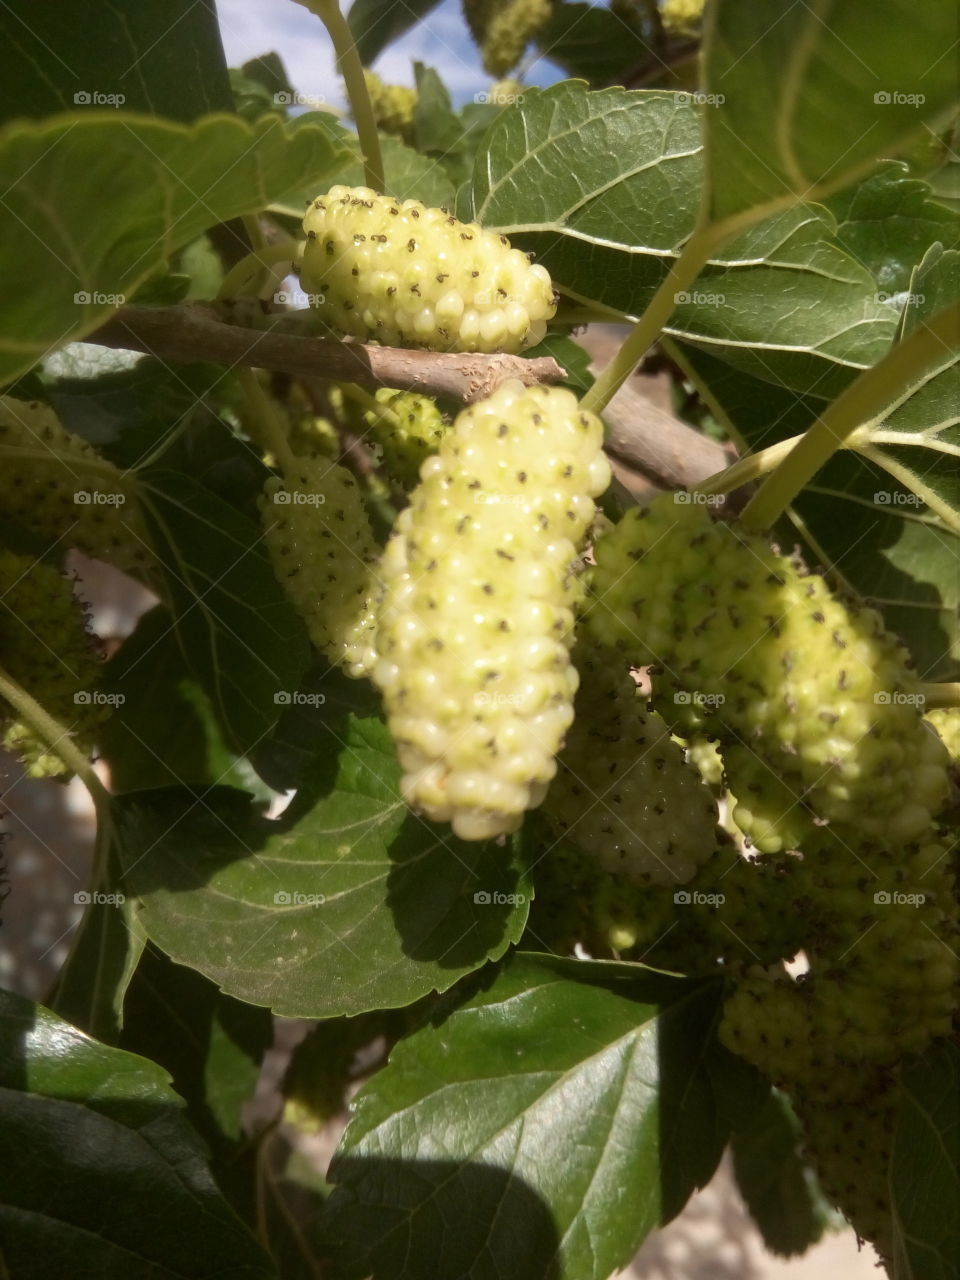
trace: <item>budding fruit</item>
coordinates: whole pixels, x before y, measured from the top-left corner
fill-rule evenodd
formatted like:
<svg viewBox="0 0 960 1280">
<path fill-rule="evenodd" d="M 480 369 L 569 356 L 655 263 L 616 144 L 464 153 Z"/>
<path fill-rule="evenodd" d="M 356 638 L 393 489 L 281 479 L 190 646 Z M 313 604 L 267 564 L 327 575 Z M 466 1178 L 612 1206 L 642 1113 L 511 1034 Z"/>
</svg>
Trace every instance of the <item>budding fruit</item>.
<svg viewBox="0 0 960 1280">
<path fill-rule="evenodd" d="M 510 381 L 485 400 L 465 408 L 441 442 L 439 452 L 423 464 L 421 482 L 400 516 L 380 567 L 385 592 L 378 613 L 378 654 L 374 679 L 383 692 L 390 726 L 404 773 L 403 796 L 435 821 L 451 821 L 455 832 L 465 839 L 482 839 L 517 829 L 526 810 L 539 805 L 556 770 L 554 757 L 572 720 L 577 675 L 568 655 L 579 587 L 575 571 L 578 550 L 594 514 L 594 500 L 610 482 L 599 419 L 580 410 L 573 393 Z"/>
<path fill-rule="evenodd" d="M 661 21 L 665 30 L 672 35 L 683 36 L 690 36 L 698 33 L 702 20 L 706 0 L 660 0 Z"/>
<path fill-rule="evenodd" d="M 100 455 L 88 442 L 64 429 L 51 407 L 37 401 L 27 402 L 0 396 L 0 490 L 5 518 L 59 544 L 64 550 L 74 547 L 128 571 L 143 571 L 153 560 L 137 496 L 135 481 Z"/>
<path fill-rule="evenodd" d="M 699 704 L 712 736 L 750 748 L 783 781 L 799 814 L 849 824 L 869 835 L 901 843 L 923 836 L 947 797 L 947 751 L 921 719 L 919 686 L 905 651 L 874 610 L 835 596 L 823 579 L 777 553 L 762 539 L 729 524 L 715 523 L 705 507 L 664 496 L 645 510 L 633 507 L 596 546 L 597 567 L 592 576 L 593 601 L 586 620 L 596 637 L 635 663 L 657 663 Z M 732 759 L 725 757 L 730 788 L 742 800 Z"/>
<path fill-rule="evenodd" d="M 69 580 L 52 566 L 0 549 L 0 669 L 68 732 L 69 737 L 84 754 L 90 754 L 95 729 L 108 713 L 108 708 L 94 695 L 100 665 L 85 627 L 85 612 L 71 589 Z M 42 737 L 32 725 L 21 719 L 17 710 L 0 697 L 0 743 L 19 757 L 32 777 L 54 776 L 72 771 L 53 744 Z"/>
<path fill-rule="evenodd" d="M 406 86 L 388 85 L 373 70 L 365 69 L 364 76 L 376 124 L 383 132 L 401 137 L 405 143 L 413 144 L 413 114 L 419 100 L 418 90 Z"/>
<path fill-rule="evenodd" d="M 510 246 L 508 240 L 473 223 L 463 224 L 442 209 L 429 208 L 414 200 L 398 201 L 367 189 L 338 186 L 313 202 L 304 219 L 306 236 L 301 277 L 323 319 L 339 333 L 387 345 L 470 352 L 517 352 L 540 342 L 557 307 L 548 271 L 530 263 L 526 255 Z"/>
<path fill-rule="evenodd" d="M 355 477 L 343 467 L 320 457 L 296 458 L 295 469 L 267 482 L 259 504 L 267 543 L 275 573 L 297 612 L 305 621 L 312 643 L 352 676 L 366 675 L 375 660 L 372 607 L 375 584 L 372 567 L 379 552 Z"/>
<path fill-rule="evenodd" d="M 419 482 L 420 469 L 425 459 L 436 452 L 448 428 L 445 419 L 432 399 L 415 393 L 381 388 L 376 392 L 376 400 L 382 407 L 382 412 L 367 411 L 363 418 L 363 424 L 375 446 L 379 446 L 388 472 L 408 491 Z"/>
<path fill-rule="evenodd" d="M 542 808 L 551 825 L 592 857 L 598 872 L 609 871 L 619 879 L 642 884 L 683 885 L 693 877 L 698 866 L 713 855 L 716 845 L 717 804 L 695 768 L 685 761 L 683 749 L 672 740 L 666 725 L 639 694 L 635 683 L 623 667 L 592 656 L 584 646 L 576 657 L 581 682 L 575 703 L 576 717 L 558 761 L 559 769 Z"/>
<path fill-rule="evenodd" d="M 485 69 L 493 76 L 503 76 L 517 65 L 530 41 L 537 37 L 549 21 L 553 7 L 553 0 L 464 0 L 464 15 L 472 33 L 481 50 Z"/>
</svg>

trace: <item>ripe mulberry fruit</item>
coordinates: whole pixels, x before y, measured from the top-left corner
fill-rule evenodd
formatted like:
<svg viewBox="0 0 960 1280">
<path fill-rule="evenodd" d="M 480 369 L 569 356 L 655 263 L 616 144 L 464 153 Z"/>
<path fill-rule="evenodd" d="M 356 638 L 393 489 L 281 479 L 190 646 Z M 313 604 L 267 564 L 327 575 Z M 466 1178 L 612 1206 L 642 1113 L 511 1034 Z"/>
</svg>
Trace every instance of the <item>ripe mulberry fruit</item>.
<svg viewBox="0 0 960 1280">
<path fill-rule="evenodd" d="M 515 352 L 540 343 L 557 308 L 553 287 L 546 269 L 530 263 L 525 253 L 511 248 L 506 237 L 457 220 L 443 209 L 429 208 L 414 200 L 398 201 L 367 189 L 338 186 L 313 202 L 304 219 L 306 236 L 301 277 L 323 319 L 338 333 L 388 345 L 468 352 Z"/>
<path fill-rule="evenodd" d="M 575 704 L 575 720 L 558 761 L 559 769 L 542 808 L 551 825 L 592 857 L 597 868 L 638 884 L 683 885 L 693 877 L 698 866 L 713 854 L 716 844 L 717 804 L 695 768 L 686 762 L 683 749 L 673 741 L 665 724 L 656 713 L 647 709 L 634 681 L 621 664 L 610 664 L 584 650 L 577 654 L 580 685 Z"/>
<path fill-rule="evenodd" d="M 37 401 L 27 402 L 0 396 L 0 490 L 6 519 L 67 548 L 76 547 L 93 557 L 133 572 L 146 569 L 153 561 L 133 479 L 100 455 L 88 442 L 64 429 L 51 407 Z"/>
<path fill-rule="evenodd" d="M 379 552 L 355 477 L 343 467 L 320 457 L 296 458 L 296 470 L 267 481 L 259 506 L 274 570 L 294 607 L 306 623 L 312 643 L 352 676 L 367 675 L 375 659 L 373 632 L 374 565 Z"/>
<path fill-rule="evenodd" d="M 594 514 L 594 500 L 609 483 L 609 467 L 602 451 L 602 424 L 566 390 L 524 387 L 514 380 L 462 412 L 434 455 L 423 464 L 421 482 L 398 520 L 381 565 L 384 593 L 378 616 L 376 682 L 384 694 L 389 723 L 404 772 L 403 796 L 435 821 L 451 821 L 455 832 L 465 839 L 481 839 L 516 830 L 526 810 L 539 805 L 556 770 L 555 756 L 572 721 L 577 674 L 570 659 L 575 606 L 581 594 L 576 572 L 577 554 Z"/>
<path fill-rule="evenodd" d="M 924 834 L 947 797 L 947 750 L 921 718 L 919 686 L 904 649 L 873 610 L 835 596 L 823 579 L 777 553 L 763 539 L 712 519 L 705 507 L 667 495 L 644 510 L 633 507 L 597 545 L 588 624 L 596 637 L 636 664 L 659 664 L 673 683 L 696 697 L 713 737 L 749 745 L 781 779 L 810 817 L 846 823 L 868 835 L 904 843 Z M 740 799 L 736 774 L 726 758 L 730 788 Z"/>
<path fill-rule="evenodd" d="M 84 609 L 73 593 L 69 580 L 53 567 L 7 551 L 0 551 L 0 668 L 68 732 L 69 736 L 86 755 L 90 753 L 96 728 L 109 711 L 95 696 L 100 663 L 85 627 Z M 33 726 L 20 719 L 17 711 L 0 697 L 0 743 L 19 757 L 32 777 L 56 776 L 70 771 L 70 766 L 59 756 L 56 745 L 40 737 Z"/>
</svg>

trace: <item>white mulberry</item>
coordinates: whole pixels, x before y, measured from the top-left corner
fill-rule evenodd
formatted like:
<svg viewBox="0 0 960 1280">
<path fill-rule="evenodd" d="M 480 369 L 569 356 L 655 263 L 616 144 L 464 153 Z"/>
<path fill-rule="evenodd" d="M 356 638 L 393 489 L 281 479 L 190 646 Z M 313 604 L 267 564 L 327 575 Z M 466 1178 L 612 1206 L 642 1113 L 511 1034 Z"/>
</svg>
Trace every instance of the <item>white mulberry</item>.
<svg viewBox="0 0 960 1280">
<path fill-rule="evenodd" d="M 302 223 L 307 236 L 302 265 L 302 280 L 322 318 L 339 333 L 388 345 L 471 352 L 515 352 L 540 343 L 557 306 L 549 273 L 510 245 L 506 237 L 460 221 L 442 209 L 429 208 L 415 200 L 398 201 L 368 189 L 338 186 L 313 202 Z"/>
<path fill-rule="evenodd" d="M 594 500 L 609 483 L 609 467 L 602 452 L 602 424 L 566 390 L 524 387 L 514 380 L 462 412 L 434 455 L 423 462 L 421 483 L 400 516 L 381 565 L 385 593 L 379 611 L 375 682 L 381 687 L 404 775 L 404 797 L 433 820 L 452 822 L 455 832 L 466 839 L 482 839 L 517 829 L 526 810 L 539 805 L 556 770 L 555 757 L 570 723 L 578 676 L 569 655 L 579 585 L 575 570 L 578 549 L 594 514 Z"/>
</svg>

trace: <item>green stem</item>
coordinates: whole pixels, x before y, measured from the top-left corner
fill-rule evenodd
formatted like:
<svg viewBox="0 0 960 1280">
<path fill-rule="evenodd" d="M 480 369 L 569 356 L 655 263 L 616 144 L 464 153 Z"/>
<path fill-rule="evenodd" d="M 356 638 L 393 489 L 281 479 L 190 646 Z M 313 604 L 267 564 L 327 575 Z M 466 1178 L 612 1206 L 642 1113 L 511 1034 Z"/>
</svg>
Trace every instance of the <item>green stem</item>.
<svg viewBox="0 0 960 1280">
<path fill-rule="evenodd" d="M 290 447 L 286 432 L 272 400 L 263 390 L 253 369 L 247 368 L 237 368 L 237 378 L 255 422 L 259 442 L 264 449 L 273 453 L 280 468 L 287 473 L 296 468 L 296 459 Z"/>
<path fill-rule="evenodd" d="M 920 692 L 924 698 L 924 709 L 928 711 L 939 708 L 960 708 L 960 682 L 946 682 L 942 683 L 923 683 L 920 687 Z"/>
<path fill-rule="evenodd" d="M 862 373 L 825 410 L 751 499 L 742 513 L 741 522 L 746 529 L 761 531 L 770 527 L 836 451 L 843 447 L 857 429 L 872 422 L 881 421 L 895 403 L 945 352 L 959 350 L 960 306 L 960 302 L 948 306 L 894 347 L 875 365 Z"/>
<path fill-rule="evenodd" d="M 343 77 L 362 152 L 366 185 L 380 194 L 385 190 L 384 170 L 378 133 L 364 74 L 364 69 L 349 26 L 336 0 L 300 0 L 324 22 L 333 44 L 338 68 Z"/>
<path fill-rule="evenodd" d="M 109 794 L 87 758 L 74 743 L 68 730 L 45 710 L 41 705 L 2 669 L 0 669 L 0 696 L 16 710 L 19 716 L 31 726 L 43 740 L 85 784 L 97 809 L 98 818 L 103 819 L 109 812 Z"/>
<path fill-rule="evenodd" d="M 249 287 L 251 281 L 256 281 L 264 268 L 287 259 L 292 263 L 296 261 L 302 248 L 302 242 L 291 238 L 277 244 L 256 249 L 234 265 L 224 278 L 217 295 L 220 299 L 244 296 L 244 289 Z"/>
<path fill-rule="evenodd" d="M 728 467 L 703 481 L 694 487 L 694 492 L 706 494 L 726 494 L 772 471 L 793 448 L 802 437 L 798 435 L 779 442 L 763 450 L 739 459 Z"/>
<path fill-rule="evenodd" d="M 395 432 L 401 425 L 398 415 L 389 407 L 379 402 L 376 397 L 356 384 L 348 383 L 341 384 L 344 396 L 352 400 L 363 408 L 366 412 L 370 412 L 383 421 Z"/>
<path fill-rule="evenodd" d="M 607 365 L 583 399 L 583 408 L 599 415 L 632 372 L 661 332 L 677 305 L 677 297 L 700 273 L 712 253 L 730 234 L 727 224 L 696 228 L 654 295 L 650 303 L 616 354 Z"/>
</svg>

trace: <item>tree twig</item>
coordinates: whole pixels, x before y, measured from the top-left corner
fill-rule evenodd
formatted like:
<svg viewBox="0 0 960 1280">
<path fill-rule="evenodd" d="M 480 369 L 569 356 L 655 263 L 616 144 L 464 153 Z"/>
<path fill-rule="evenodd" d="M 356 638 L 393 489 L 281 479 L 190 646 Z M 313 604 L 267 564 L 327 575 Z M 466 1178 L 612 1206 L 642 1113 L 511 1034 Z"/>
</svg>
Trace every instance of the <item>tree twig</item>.
<svg viewBox="0 0 960 1280">
<path fill-rule="evenodd" d="M 105 346 L 144 352 L 168 361 L 216 363 L 251 366 L 293 374 L 354 382 L 365 387 L 389 386 L 473 402 L 489 396 L 502 382 L 515 378 L 527 385 L 564 380 L 565 370 L 551 357 L 525 358 L 513 355 L 444 353 L 348 343 L 247 328 L 221 322 L 213 308 L 195 303 L 153 308 L 131 306 L 123 308 L 85 340 Z"/>
</svg>

